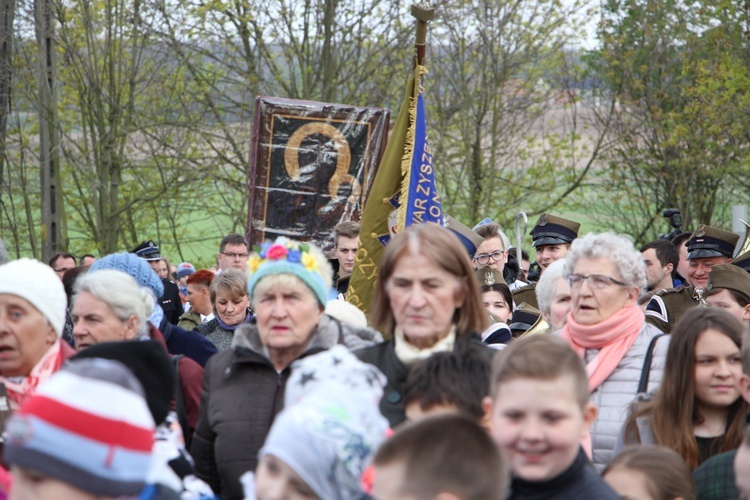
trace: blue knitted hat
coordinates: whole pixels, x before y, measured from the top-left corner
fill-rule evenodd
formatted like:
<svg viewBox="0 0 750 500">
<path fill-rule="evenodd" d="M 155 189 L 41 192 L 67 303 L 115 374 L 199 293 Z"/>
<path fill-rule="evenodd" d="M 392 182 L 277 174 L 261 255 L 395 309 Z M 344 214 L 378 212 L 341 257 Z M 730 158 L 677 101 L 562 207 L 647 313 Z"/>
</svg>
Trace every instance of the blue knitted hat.
<svg viewBox="0 0 750 500">
<path fill-rule="evenodd" d="M 88 272 L 92 272 L 103 269 L 111 269 L 120 271 L 132 276 L 140 287 L 145 287 L 150 289 L 154 292 L 156 300 L 164 294 L 164 288 L 160 278 L 153 270 L 147 262 L 133 254 L 123 252 L 108 255 L 94 262 Z"/>
<path fill-rule="evenodd" d="M 278 274 L 289 274 L 295 276 L 308 286 L 319 301 L 320 305 L 324 308 L 328 299 L 332 279 L 330 267 L 320 251 L 312 245 L 293 241 L 280 236 L 274 243 L 266 243 L 254 249 L 256 253 L 248 262 L 250 273 L 248 284 L 249 297 L 252 298 L 254 289 L 258 282 L 266 276 Z"/>
</svg>

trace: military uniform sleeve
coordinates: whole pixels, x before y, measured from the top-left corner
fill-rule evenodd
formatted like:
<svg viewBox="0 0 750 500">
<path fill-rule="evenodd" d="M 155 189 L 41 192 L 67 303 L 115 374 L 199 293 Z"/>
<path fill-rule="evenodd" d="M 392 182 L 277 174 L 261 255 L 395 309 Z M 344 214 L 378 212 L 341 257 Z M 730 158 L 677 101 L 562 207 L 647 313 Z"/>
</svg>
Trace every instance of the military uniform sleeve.
<svg viewBox="0 0 750 500">
<path fill-rule="evenodd" d="M 646 321 L 655 326 L 665 333 L 669 333 L 670 327 L 669 314 L 663 298 L 660 294 L 654 294 L 646 307 Z"/>
</svg>

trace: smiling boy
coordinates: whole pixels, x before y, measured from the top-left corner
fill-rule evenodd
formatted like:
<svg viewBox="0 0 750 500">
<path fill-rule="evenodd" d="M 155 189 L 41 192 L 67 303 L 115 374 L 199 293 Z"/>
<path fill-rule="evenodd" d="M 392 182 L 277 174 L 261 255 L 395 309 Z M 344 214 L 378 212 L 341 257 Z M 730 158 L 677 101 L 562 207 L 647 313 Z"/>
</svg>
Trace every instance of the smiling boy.
<svg viewBox="0 0 750 500">
<path fill-rule="evenodd" d="M 547 335 L 537 335 L 516 341 L 496 356 L 493 365 L 491 395 L 483 403 L 490 416 L 491 434 L 510 467 L 513 477 L 509 499 L 528 499 L 535 498 L 558 499 L 581 498 L 614 499 L 620 498 L 604 482 L 591 465 L 581 445 L 596 417 L 597 409 L 589 400 L 588 380 L 585 369 L 578 356 L 561 338 Z"/>
</svg>

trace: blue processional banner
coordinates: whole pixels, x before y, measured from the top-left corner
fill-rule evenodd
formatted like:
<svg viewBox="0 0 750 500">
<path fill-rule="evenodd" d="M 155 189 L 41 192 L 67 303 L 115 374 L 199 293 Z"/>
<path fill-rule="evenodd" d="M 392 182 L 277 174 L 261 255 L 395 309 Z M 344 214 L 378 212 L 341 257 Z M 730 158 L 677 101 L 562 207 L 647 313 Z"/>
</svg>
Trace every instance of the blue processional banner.
<svg viewBox="0 0 750 500">
<path fill-rule="evenodd" d="M 406 182 L 401 194 L 401 205 L 405 212 L 403 222 L 403 227 L 418 223 L 431 222 L 444 226 L 444 222 L 441 199 L 436 187 L 432 154 L 427 135 L 425 105 L 420 84 L 416 105 L 416 113 L 414 125 L 414 143 L 411 161 L 401 165 L 409 167 L 409 171 L 405 173 L 405 182 L 408 178 L 408 188 Z"/>
</svg>

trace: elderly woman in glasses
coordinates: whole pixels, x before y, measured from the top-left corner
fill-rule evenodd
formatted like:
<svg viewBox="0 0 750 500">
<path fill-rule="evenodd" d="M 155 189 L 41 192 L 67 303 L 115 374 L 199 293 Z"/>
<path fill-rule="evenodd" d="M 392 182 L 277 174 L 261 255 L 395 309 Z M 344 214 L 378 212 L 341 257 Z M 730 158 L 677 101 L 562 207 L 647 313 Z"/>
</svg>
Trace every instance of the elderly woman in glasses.
<svg viewBox="0 0 750 500">
<path fill-rule="evenodd" d="M 645 315 L 636 302 L 640 292 L 646 288 L 645 268 L 642 257 L 630 241 L 611 233 L 587 235 L 574 241 L 565 263 L 563 274 L 570 284 L 572 309 L 560 334 L 582 358 L 588 374 L 591 400 L 598 408 L 599 412 L 591 430 L 592 462 L 600 470 L 611 460 L 619 431 L 627 415 L 628 406 L 639 392 L 653 392 L 660 383 L 666 358 L 668 338 L 660 336 L 661 331 L 645 322 Z"/>
</svg>

